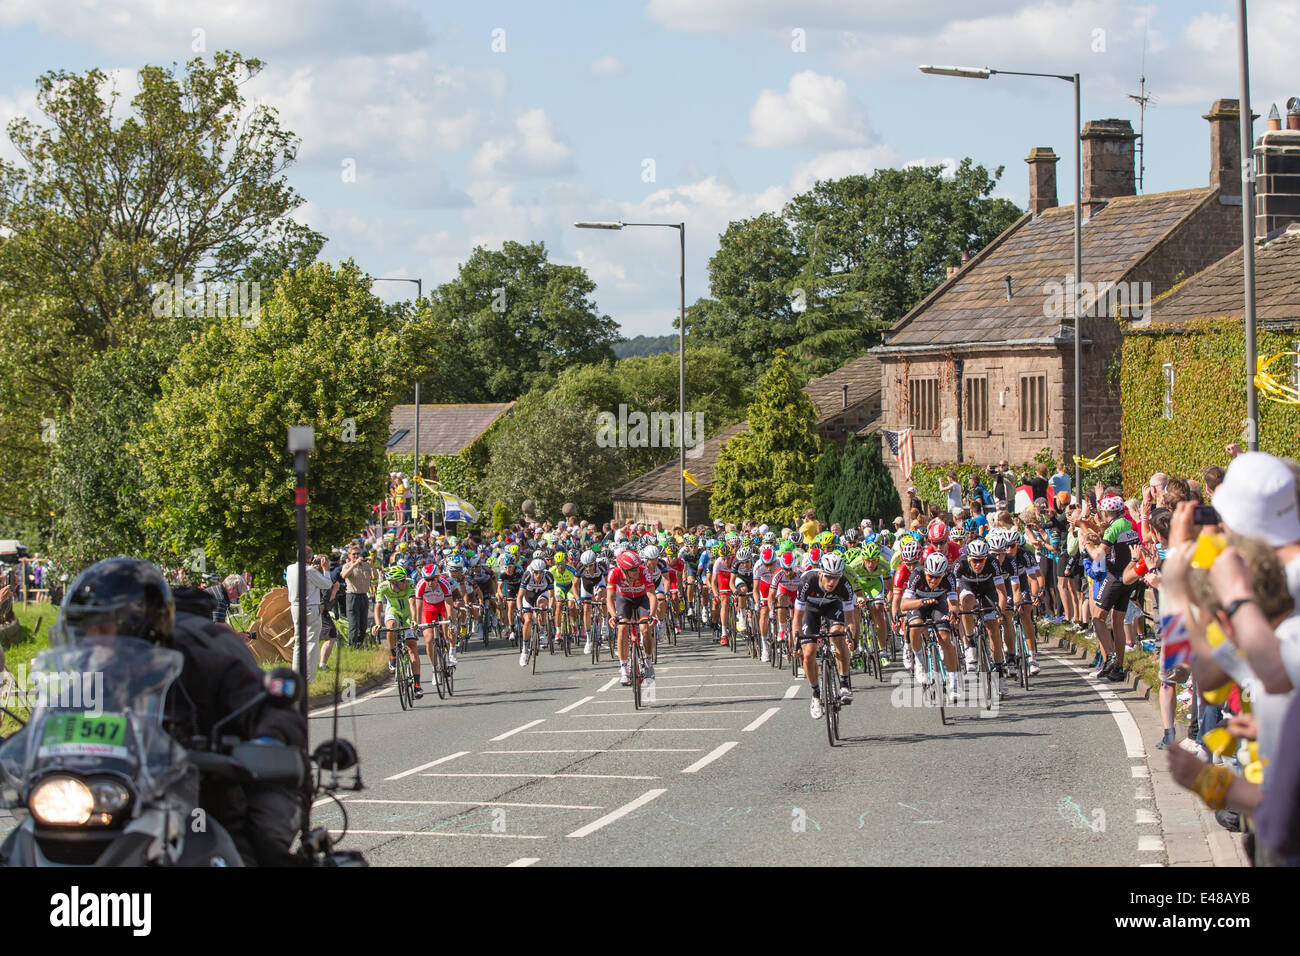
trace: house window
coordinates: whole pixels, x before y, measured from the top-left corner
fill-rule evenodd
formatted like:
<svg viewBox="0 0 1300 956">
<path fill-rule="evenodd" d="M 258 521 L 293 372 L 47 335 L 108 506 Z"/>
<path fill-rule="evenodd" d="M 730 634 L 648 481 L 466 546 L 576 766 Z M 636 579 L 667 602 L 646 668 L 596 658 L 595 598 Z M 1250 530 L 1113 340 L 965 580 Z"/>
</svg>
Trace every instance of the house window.
<svg viewBox="0 0 1300 956">
<path fill-rule="evenodd" d="M 1042 434 L 1047 432 L 1047 382 L 1046 375 L 1021 375 L 1020 380 L 1020 433 L 1025 434 Z"/>
<path fill-rule="evenodd" d="M 1174 369 L 1172 363 L 1163 363 L 1162 368 L 1164 381 L 1163 400 L 1163 417 L 1167 419 L 1173 419 L 1173 397 Z"/>
<path fill-rule="evenodd" d="M 1293 358 L 1292 381 L 1293 387 L 1300 391 L 1300 340 L 1292 341 L 1292 350 L 1295 354 Z"/>
<path fill-rule="evenodd" d="M 933 432 L 937 430 L 939 418 L 938 385 L 938 378 L 924 378 L 922 379 L 909 379 L 909 424 L 916 432 Z"/>
<path fill-rule="evenodd" d="M 964 414 L 965 430 L 969 432 L 988 432 L 988 381 L 986 376 L 964 378 Z"/>
</svg>

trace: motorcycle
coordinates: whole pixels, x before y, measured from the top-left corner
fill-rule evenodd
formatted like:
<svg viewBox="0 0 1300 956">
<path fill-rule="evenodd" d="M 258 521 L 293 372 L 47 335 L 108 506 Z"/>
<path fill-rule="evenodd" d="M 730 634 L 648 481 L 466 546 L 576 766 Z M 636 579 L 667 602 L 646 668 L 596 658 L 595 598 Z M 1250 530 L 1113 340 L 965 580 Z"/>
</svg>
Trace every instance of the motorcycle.
<svg viewBox="0 0 1300 956">
<path fill-rule="evenodd" d="M 9 809 L 20 822 L 0 846 L 0 866 L 243 866 L 243 861 L 228 831 L 199 806 L 199 775 L 216 776 L 246 784 L 272 784 L 300 790 L 311 767 L 301 750 L 281 744 L 245 741 L 220 734 L 221 727 L 257 705 L 292 706 L 302 693 L 298 675 L 286 667 L 269 673 L 264 691 L 214 725 L 210 734 L 183 747 L 165 728 L 167 691 L 183 670 L 181 652 L 126 636 L 96 636 L 74 645 L 53 647 L 39 653 L 33 663 L 35 694 L 29 721 L 22 730 L 0 742 L 0 807 Z M 311 830 L 300 840 L 295 862 L 312 866 L 366 865 L 361 853 L 334 850 L 327 830 Z M 344 740 L 323 743 L 309 761 L 324 769 L 342 770 L 356 763 L 355 749 Z"/>
</svg>

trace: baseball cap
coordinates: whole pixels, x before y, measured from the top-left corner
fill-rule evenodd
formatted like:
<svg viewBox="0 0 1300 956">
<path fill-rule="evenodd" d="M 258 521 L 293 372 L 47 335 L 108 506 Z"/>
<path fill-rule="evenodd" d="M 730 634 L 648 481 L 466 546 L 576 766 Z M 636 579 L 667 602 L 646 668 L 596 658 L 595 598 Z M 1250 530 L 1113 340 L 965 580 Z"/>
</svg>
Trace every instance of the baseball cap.
<svg viewBox="0 0 1300 956">
<path fill-rule="evenodd" d="M 1229 466 L 1222 482 L 1213 497 L 1213 505 L 1226 525 L 1234 532 L 1250 537 L 1258 537 L 1274 548 L 1300 541 L 1300 508 L 1297 504 L 1294 477 L 1290 469 L 1281 459 L 1263 452 L 1247 452 L 1234 459 Z"/>
</svg>

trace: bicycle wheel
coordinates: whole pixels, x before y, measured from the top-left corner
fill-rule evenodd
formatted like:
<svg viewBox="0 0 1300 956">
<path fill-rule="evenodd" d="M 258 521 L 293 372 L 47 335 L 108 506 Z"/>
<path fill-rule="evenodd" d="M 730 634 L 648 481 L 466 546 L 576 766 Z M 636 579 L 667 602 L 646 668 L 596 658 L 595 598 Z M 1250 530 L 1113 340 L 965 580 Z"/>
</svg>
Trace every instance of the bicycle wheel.
<svg viewBox="0 0 1300 956">
<path fill-rule="evenodd" d="M 535 675 L 538 658 L 540 655 L 538 630 L 539 626 L 537 622 L 534 622 L 534 627 L 531 629 L 529 641 L 530 663 L 530 670 L 531 674 Z"/>
<path fill-rule="evenodd" d="M 598 664 L 600 659 L 600 651 L 603 627 L 602 620 L 599 615 L 593 615 L 593 626 L 589 635 L 592 645 L 591 661 L 593 665 Z"/>
<path fill-rule="evenodd" d="M 454 696 L 454 674 L 455 668 L 450 664 L 445 646 L 438 649 L 442 658 L 444 669 L 443 673 L 446 692 L 448 697 Z"/>
<path fill-rule="evenodd" d="M 397 658 L 397 681 L 400 705 L 404 711 L 411 709 L 414 703 L 413 690 L 413 677 L 410 661 L 403 642 L 399 642 L 399 646 Z"/>
<path fill-rule="evenodd" d="M 926 665 L 931 678 L 929 692 L 932 702 L 936 705 L 941 717 L 941 725 L 946 726 L 946 710 L 944 702 L 946 691 L 946 676 L 943 665 L 941 649 L 936 641 L 931 640 L 926 643 L 926 652 L 927 656 Z"/>
<path fill-rule="evenodd" d="M 871 666 L 877 680 L 881 682 L 885 680 L 883 670 L 881 642 L 880 637 L 873 622 L 866 635 L 867 639 L 866 650 L 870 660 Z"/>
<path fill-rule="evenodd" d="M 835 719 L 833 697 L 837 696 L 833 687 L 834 677 L 828 677 L 825 656 L 818 662 L 821 666 L 819 691 L 823 709 L 823 716 L 826 726 L 828 742 L 831 747 L 835 746 L 836 737 L 835 728 L 833 723 Z M 832 668 L 830 674 L 836 673 Z"/>
<path fill-rule="evenodd" d="M 445 683 L 446 661 L 440 637 L 435 637 L 433 648 L 433 659 L 431 663 L 434 672 L 435 688 L 440 699 L 445 699 L 446 693 Z"/>
<path fill-rule="evenodd" d="M 634 709 L 640 709 L 642 701 L 642 690 L 641 686 L 642 676 L 642 653 L 640 643 L 632 640 L 629 657 L 629 673 L 633 690 L 634 704 Z"/>
<path fill-rule="evenodd" d="M 974 637 L 977 647 L 977 685 L 982 688 L 984 695 L 986 708 L 991 708 L 992 704 L 993 676 L 993 663 L 989 639 L 980 620 L 975 628 Z"/>
</svg>

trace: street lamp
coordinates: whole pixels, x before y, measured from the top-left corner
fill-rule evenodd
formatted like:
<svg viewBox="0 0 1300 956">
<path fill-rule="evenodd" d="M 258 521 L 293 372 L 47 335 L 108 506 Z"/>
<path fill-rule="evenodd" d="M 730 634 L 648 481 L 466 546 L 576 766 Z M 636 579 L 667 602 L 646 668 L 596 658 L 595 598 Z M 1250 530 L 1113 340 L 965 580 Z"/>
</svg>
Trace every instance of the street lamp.
<svg viewBox="0 0 1300 956">
<path fill-rule="evenodd" d="M 626 227 L 664 227 L 678 230 L 680 243 L 680 274 L 679 278 L 680 296 L 679 331 L 679 409 L 678 438 L 680 449 L 680 524 L 683 529 L 687 528 L 685 427 L 686 423 L 685 376 L 685 281 L 684 277 L 685 263 L 685 223 L 627 223 L 620 221 L 575 221 L 574 227 L 589 229 L 620 230 Z"/>
<path fill-rule="evenodd" d="M 413 522 L 418 532 L 418 499 L 419 483 L 415 479 L 419 477 L 419 468 L 420 404 L 419 385 L 418 380 L 415 385 L 415 393 L 414 397 L 415 407 L 413 474 L 411 493 L 412 513 Z M 374 278 L 372 282 L 384 281 L 411 282 L 417 284 L 417 300 L 422 297 L 422 278 Z M 382 521 L 379 532 L 383 532 Z"/>
<path fill-rule="evenodd" d="M 989 68 L 922 65 L 918 68 L 925 74 L 977 79 L 987 79 L 997 74 L 1053 78 L 1072 83 L 1074 88 L 1075 184 L 1074 217 L 1074 399 L 1074 426 L 1075 482 L 1076 492 L 1082 496 L 1082 470 L 1076 458 L 1082 452 L 1081 426 L 1081 319 L 1079 312 L 1081 273 L 1081 144 L 1080 75 L 1076 73 L 1069 75 L 999 70 Z"/>
</svg>

